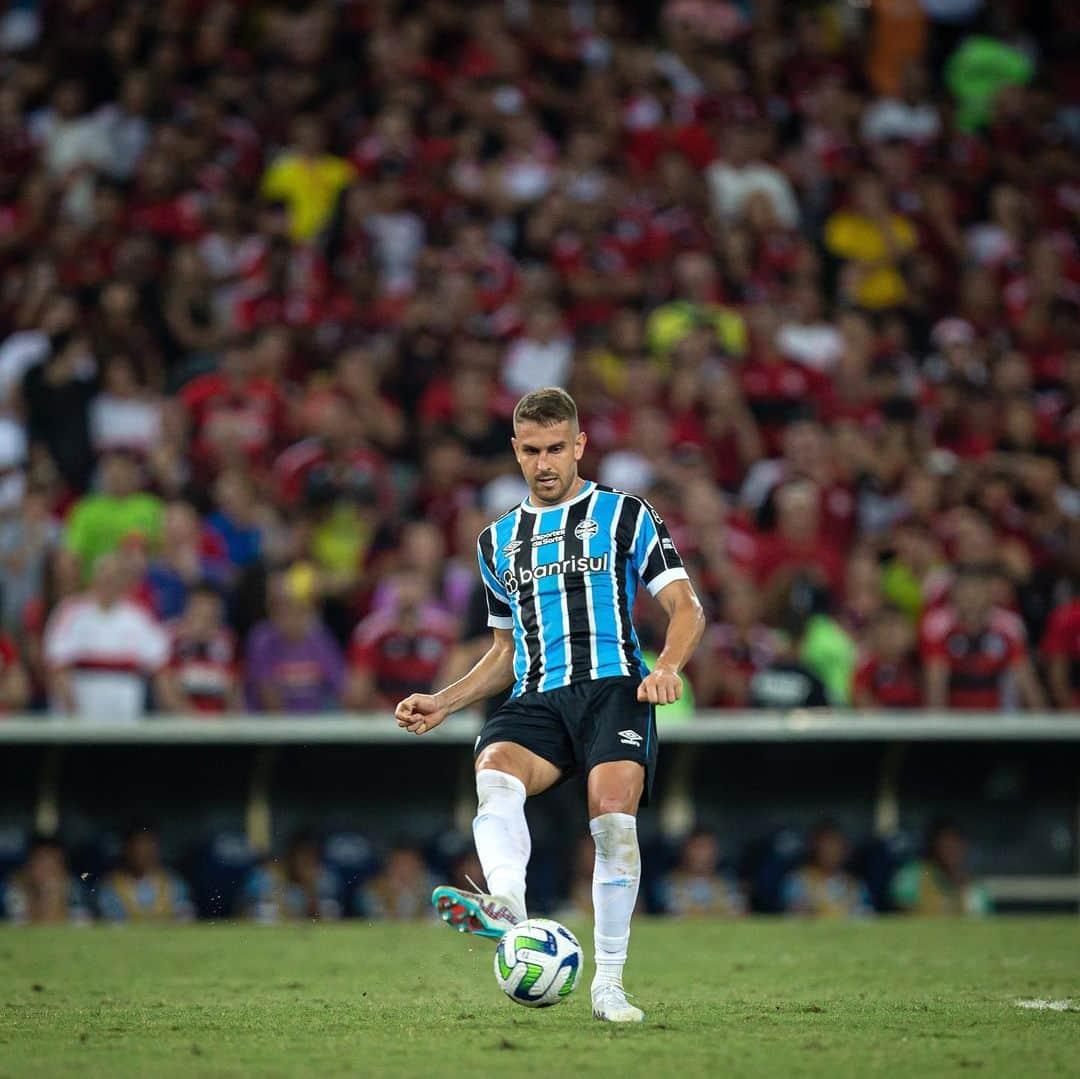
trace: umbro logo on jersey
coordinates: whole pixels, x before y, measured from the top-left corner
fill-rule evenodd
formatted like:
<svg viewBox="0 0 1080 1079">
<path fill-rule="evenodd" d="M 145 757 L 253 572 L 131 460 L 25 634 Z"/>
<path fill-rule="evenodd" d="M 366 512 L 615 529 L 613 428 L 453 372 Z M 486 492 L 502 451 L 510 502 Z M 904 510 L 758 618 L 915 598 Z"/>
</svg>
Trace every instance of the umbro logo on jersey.
<svg viewBox="0 0 1080 1079">
<path fill-rule="evenodd" d="M 623 743 L 635 747 L 640 746 L 643 740 L 643 736 L 639 733 L 630 729 L 618 732 L 619 740 Z"/>
<path fill-rule="evenodd" d="M 502 549 L 504 555 L 508 557 L 512 557 L 520 550 L 523 545 L 523 542 L 519 540 L 512 540 L 505 545 Z"/>
<path fill-rule="evenodd" d="M 577 524 L 574 530 L 575 537 L 580 540 L 585 540 L 594 536 L 599 532 L 599 525 L 593 518 L 585 518 Z"/>
</svg>

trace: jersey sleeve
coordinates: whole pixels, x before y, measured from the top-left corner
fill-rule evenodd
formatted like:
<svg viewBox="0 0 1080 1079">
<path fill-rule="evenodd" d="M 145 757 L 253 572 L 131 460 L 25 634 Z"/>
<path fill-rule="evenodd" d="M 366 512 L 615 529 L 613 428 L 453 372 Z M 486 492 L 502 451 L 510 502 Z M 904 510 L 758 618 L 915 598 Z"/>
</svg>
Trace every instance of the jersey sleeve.
<svg viewBox="0 0 1080 1079">
<path fill-rule="evenodd" d="M 633 545 L 632 557 L 640 578 L 650 593 L 655 596 L 665 587 L 674 581 L 689 579 L 682 560 L 663 520 L 649 504 L 642 499 Z"/>
<path fill-rule="evenodd" d="M 508 630 L 513 628 L 513 620 L 508 595 L 497 576 L 494 564 L 494 547 L 490 530 L 485 530 L 478 539 L 477 552 L 481 578 L 483 583 L 488 613 L 487 623 L 490 628 Z"/>
</svg>

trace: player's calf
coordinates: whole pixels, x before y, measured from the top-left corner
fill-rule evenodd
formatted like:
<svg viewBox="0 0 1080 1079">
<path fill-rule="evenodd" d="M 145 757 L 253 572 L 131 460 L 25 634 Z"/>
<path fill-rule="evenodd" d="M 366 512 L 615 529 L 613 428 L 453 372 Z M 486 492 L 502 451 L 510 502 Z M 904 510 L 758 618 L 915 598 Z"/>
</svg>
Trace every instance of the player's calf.
<svg viewBox="0 0 1080 1079">
<path fill-rule="evenodd" d="M 631 919 L 638 895 L 641 867 L 635 816 L 625 813 L 606 813 L 592 819 L 590 826 L 596 849 L 592 889 L 595 918 L 594 938 L 596 967 L 593 989 L 599 990 L 606 986 L 613 986 L 622 994 L 622 975 L 627 956 Z"/>
</svg>

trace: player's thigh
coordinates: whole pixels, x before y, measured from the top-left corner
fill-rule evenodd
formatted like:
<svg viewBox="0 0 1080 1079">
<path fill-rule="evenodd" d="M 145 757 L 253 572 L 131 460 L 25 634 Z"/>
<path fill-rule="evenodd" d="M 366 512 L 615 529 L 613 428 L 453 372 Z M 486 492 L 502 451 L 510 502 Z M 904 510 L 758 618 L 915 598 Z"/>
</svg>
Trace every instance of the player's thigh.
<svg viewBox="0 0 1080 1079">
<path fill-rule="evenodd" d="M 507 700 L 486 722 L 477 741 L 474 753 L 477 771 L 487 768 L 506 772 L 521 780 L 530 796 L 549 788 L 574 770 L 573 746 L 558 712 L 548 695 L 531 693 Z"/>
<path fill-rule="evenodd" d="M 586 713 L 581 726 L 584 761 L 588 777 L 587 787 L 590 817 L 610 812 L 636 812 L 640 804 L 647 804 L 657 761 L 657 740 L 653 705 L 637 700 L 638 679 L 624 677 L 599 680 L 593 687 L 586 705 Z"/>
<path fill-rule="evenodd" d="M 492 769 L 514 776 L 522 782 L 529 796 L 541 793 L 557 783 L 562 777 L 562 771 L 557 765 L 522 745 L 508 741 L 490 742 L 480 750 L 475 759 L 475 770 Z"/>
</svg>

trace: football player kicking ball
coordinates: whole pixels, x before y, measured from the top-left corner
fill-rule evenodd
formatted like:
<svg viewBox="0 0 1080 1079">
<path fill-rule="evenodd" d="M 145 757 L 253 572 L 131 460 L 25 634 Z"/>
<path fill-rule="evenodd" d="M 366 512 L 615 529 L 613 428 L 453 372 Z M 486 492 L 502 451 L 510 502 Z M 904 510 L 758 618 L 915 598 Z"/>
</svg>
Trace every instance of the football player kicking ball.
<svg viewBox="0 0 1080 1079">
<path fill-rule="evenodd" d="M 665 524 L 644 500 L 582 479 L 577 468 L 586 444 L 573 399 L 561 389 L 547 387 L 524 396 L 515 407 L 513 447 L 529 489 L 529 496 L 479 535 L 478 554 L 494 636 L 491 648 L 463 678 L 434 694 L 412 694 L 396 706 L 397 724 L 413 734 L 424 735 L 454 713 L 513 685 L 512 695 L 485 724 L 474 751 L 479 808 L 472 829 L 490 895 L 441 886 L 432 897 L 441 916 L 454 927 L 495 939 L 526 916 L 526 868 L 532 848 L 524 811 L 525 800 L 578 772 L 586 776 L 590 827 L 596 850 L 593 879 L 596 973 L 592 986 L 593 1017 L 614 1022 L 641 1022 L 645 1013 L 629 1002 L 621 981 L 641 872 L 636 820 L 639 804 L 647 804 L 658 756 L 654 706 L 673 702 L 682 695 L 679 674 L 702 636 L 705 618 Z M 638 580 L 661 602 L 669 618 L 665 644 L 653 672 L 645 668 L 630 616 Z"/>
</svg>

